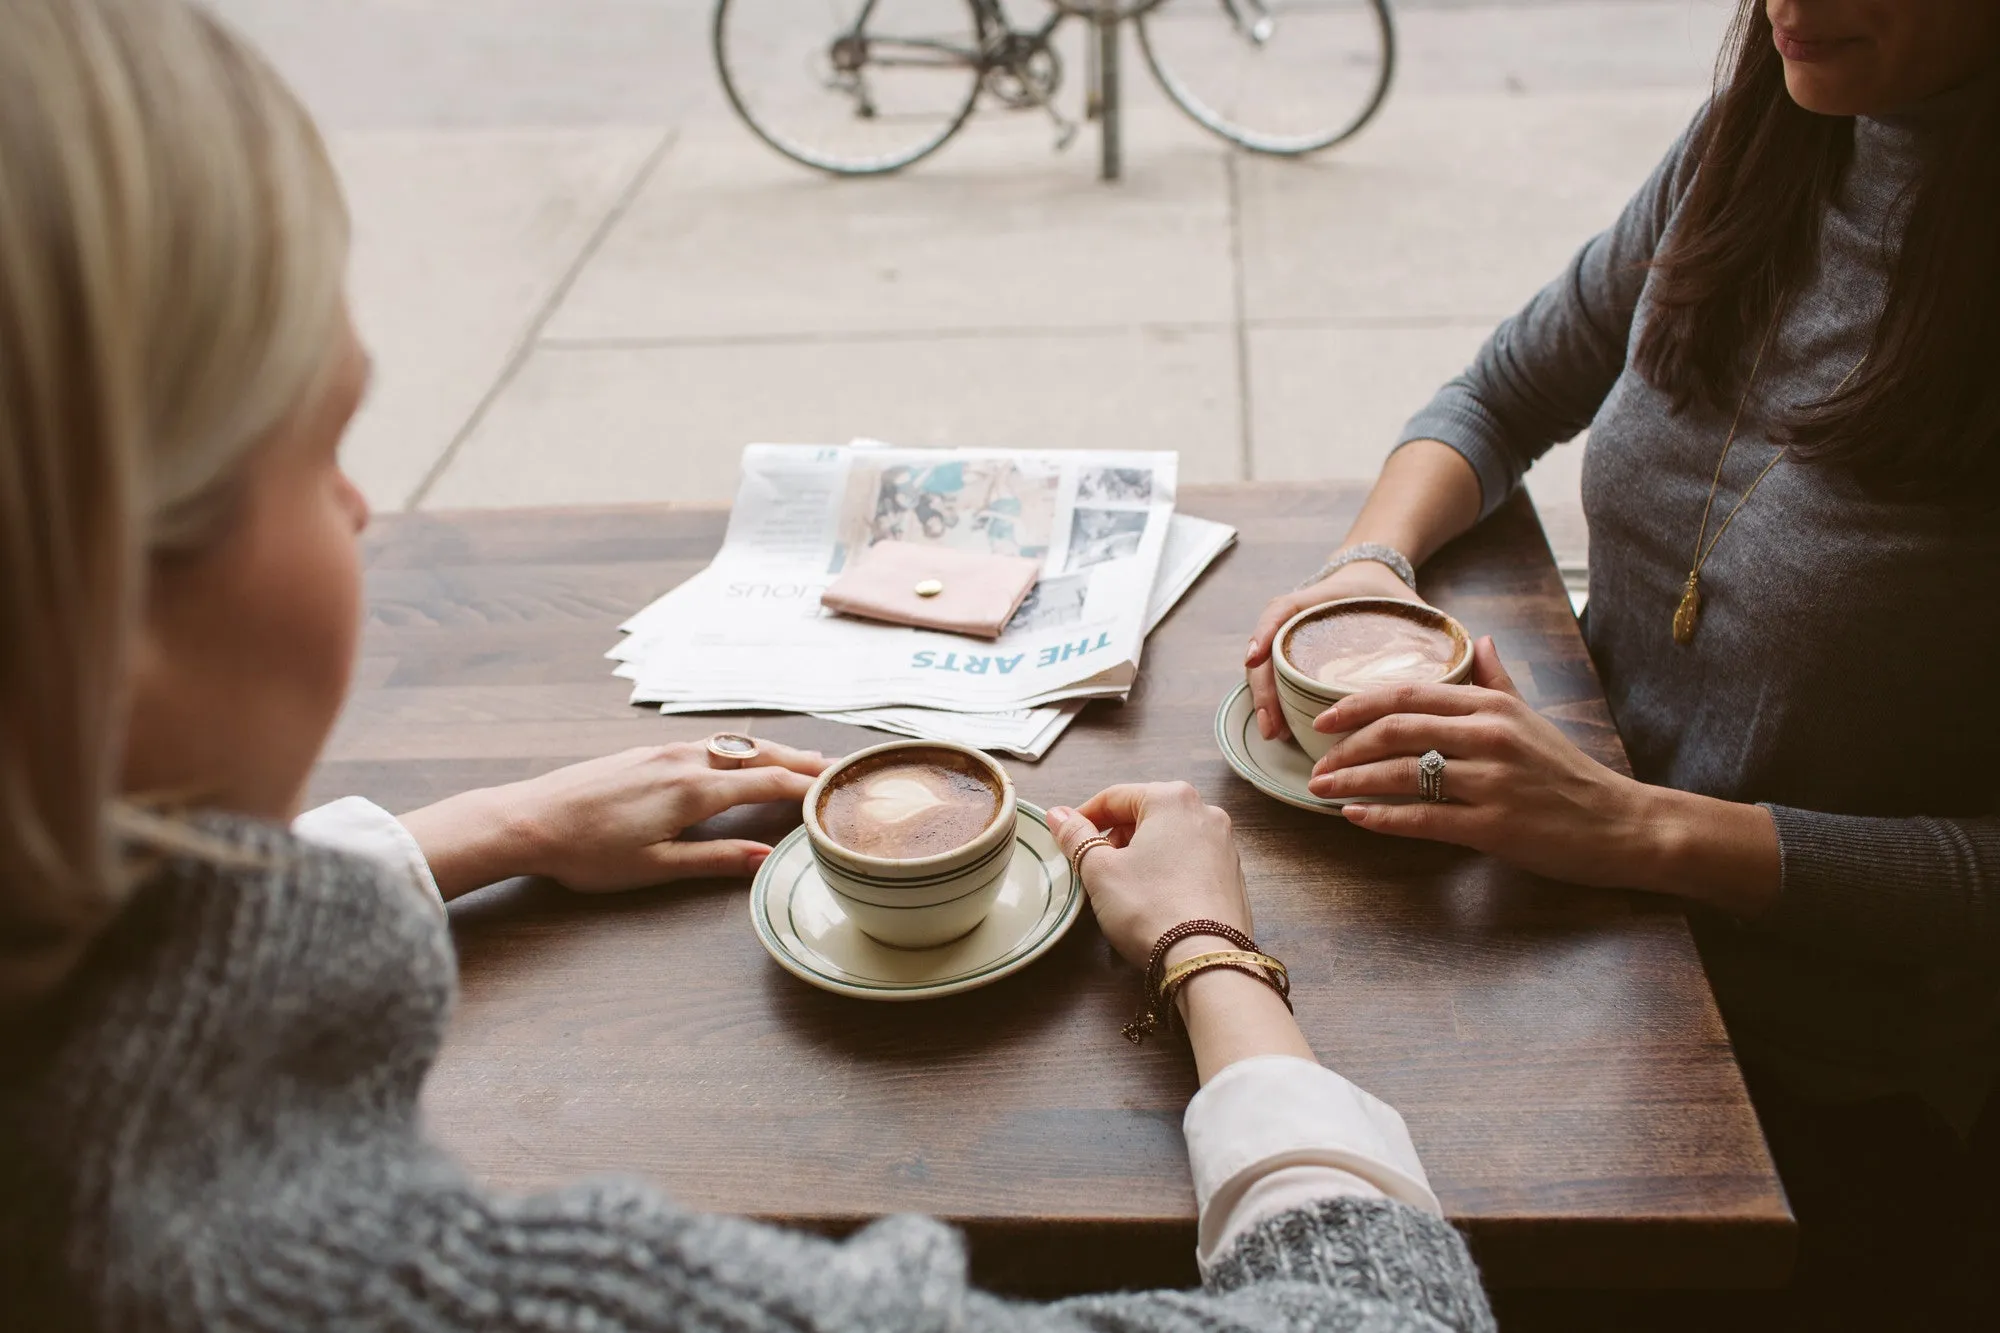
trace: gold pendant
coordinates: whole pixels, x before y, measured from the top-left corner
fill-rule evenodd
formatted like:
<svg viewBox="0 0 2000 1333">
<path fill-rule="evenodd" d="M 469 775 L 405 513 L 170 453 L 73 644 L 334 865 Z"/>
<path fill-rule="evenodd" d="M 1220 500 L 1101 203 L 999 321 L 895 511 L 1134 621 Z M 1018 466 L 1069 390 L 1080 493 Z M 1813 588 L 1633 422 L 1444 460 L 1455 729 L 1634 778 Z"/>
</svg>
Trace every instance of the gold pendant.
<svg viewBox="0 0 2000 1333">
<path fill-rule="evenodd" d="M 1672 635 L 1677 644 L 1685 646 L 1692 642 L 1698 625 L 1701 603 L 1697 573 L 1691 573 L 1685 586 L 1685 590 L 1675 612 L 1672 623 Z"/>
</svg>

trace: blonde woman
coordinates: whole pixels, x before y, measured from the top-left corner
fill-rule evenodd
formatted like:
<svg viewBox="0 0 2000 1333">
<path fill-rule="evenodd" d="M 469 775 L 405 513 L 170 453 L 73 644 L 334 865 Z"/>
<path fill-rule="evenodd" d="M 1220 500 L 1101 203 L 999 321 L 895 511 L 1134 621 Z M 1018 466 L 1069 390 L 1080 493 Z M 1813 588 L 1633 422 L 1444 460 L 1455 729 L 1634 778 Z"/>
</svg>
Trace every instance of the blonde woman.
<svg viewBox="0 0 2000 1333">
<path fill-rule="evenodd" d="M 1463 1243 L 1441 1218 L 1400 1117 L 1315 1062 L 1281 998 L 1257 979 L 1218 968 L 1195 976 L 1179 999 L 1204 1087 L 1187 1112 L 1206 1289 L 1019 1306 L 968 1289 L 958 1238 L 925 1219 L 892 1219 L 841 1243 L 681 1211 L 643 1186 L 599 1183 L 526 1198 L 485 1192 L 422 1136 L 416 1102 L 453 998 L 453 959 L 438 900 L 505 874 L 534 870 L 591 890 L 754 869 L 764 847 L 675 841 L 692 820 L 739 802 L 798 798 L 820 759 L 773 747 L 776 763 L 717 773 L 689 746 L 613 757 L 394 819 L 352 800 L 311 817 L 319 837 L 372 846 L 372 857 L 315 847 L 286 828 L 346 686 L 356 644 L 361 503 L 335 455 L 369 373 L 344 307 L 345 220 L 332 173 L 309 120 L 267 67 L 213 20 L 178 0 L 0 0 L 0 666 L 0 1308 L 17 1328 L 796 1329 L 1487 1329 L 1493 1325 Z M 1248 932 L 1251 917 L 1226 819 L 1179 785 L 1115 788 L 1056 821 L 1072 850 L 1103 825 L 1117 834 L 1086 861 L 1098 921 L 1125 956 L 1142 959 L 1170 927 L 1200 917 Z"/>
</svg>

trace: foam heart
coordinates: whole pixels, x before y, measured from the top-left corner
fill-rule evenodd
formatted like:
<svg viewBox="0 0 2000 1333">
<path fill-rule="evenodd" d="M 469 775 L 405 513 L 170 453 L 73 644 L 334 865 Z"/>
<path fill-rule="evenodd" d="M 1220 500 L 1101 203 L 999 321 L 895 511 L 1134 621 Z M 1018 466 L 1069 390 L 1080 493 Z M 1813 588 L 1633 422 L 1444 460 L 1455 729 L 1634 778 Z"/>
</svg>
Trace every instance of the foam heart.
<svg viewBox="0 0 2000 1333">
<path fill-rule="evenodd" d="M 867 796 L 861 807 L 864 817 L 885 824 L 897 823 L 909 819 L 945 802 L 921 781 L 911 777 L 889 776 L 870 782 L 867 787 Z"/>
</svg>

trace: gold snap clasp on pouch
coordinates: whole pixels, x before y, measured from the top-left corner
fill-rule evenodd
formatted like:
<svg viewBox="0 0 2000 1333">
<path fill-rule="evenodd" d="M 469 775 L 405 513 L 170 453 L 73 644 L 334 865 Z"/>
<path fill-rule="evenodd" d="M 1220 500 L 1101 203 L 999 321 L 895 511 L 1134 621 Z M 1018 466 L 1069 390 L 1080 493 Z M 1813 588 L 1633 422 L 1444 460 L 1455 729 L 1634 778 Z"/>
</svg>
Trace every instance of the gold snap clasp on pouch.
<svg viewBox="0 0 2000 1333">
<path fill-rule="evenodd" d="M 921 598 L 932 598 L 944 592 L 944 585 L 942 581 L 935 578 L 929 578 L 917 582 L 914 586 L 914 593 Z"/>
</svg>

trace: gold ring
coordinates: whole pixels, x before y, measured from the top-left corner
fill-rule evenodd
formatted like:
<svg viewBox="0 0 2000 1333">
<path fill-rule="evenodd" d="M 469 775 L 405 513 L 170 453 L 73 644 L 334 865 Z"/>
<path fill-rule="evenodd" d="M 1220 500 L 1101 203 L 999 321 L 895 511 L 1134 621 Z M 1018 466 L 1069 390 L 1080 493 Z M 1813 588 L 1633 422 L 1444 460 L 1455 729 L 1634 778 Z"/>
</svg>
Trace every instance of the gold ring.
<svg viewBox="0 0 2000 1333">
<path fill-rule="evenodd" d="M 710 767 L 725 770 L 739 769 L 759 755 L 759 746 L 753 738 L 735 733 L 717 733 L 706 739 L 705 747 L 709 756 Z"/>
<path fill-rule="evenodd" d="M 1068 856 L 1073 877 L 1080 885 L 1082 861 L 1087 852 L 1099 846 L 1112 846 L 1112 839 L 1100 833 L 1086 839 Z"/>
</svg>

